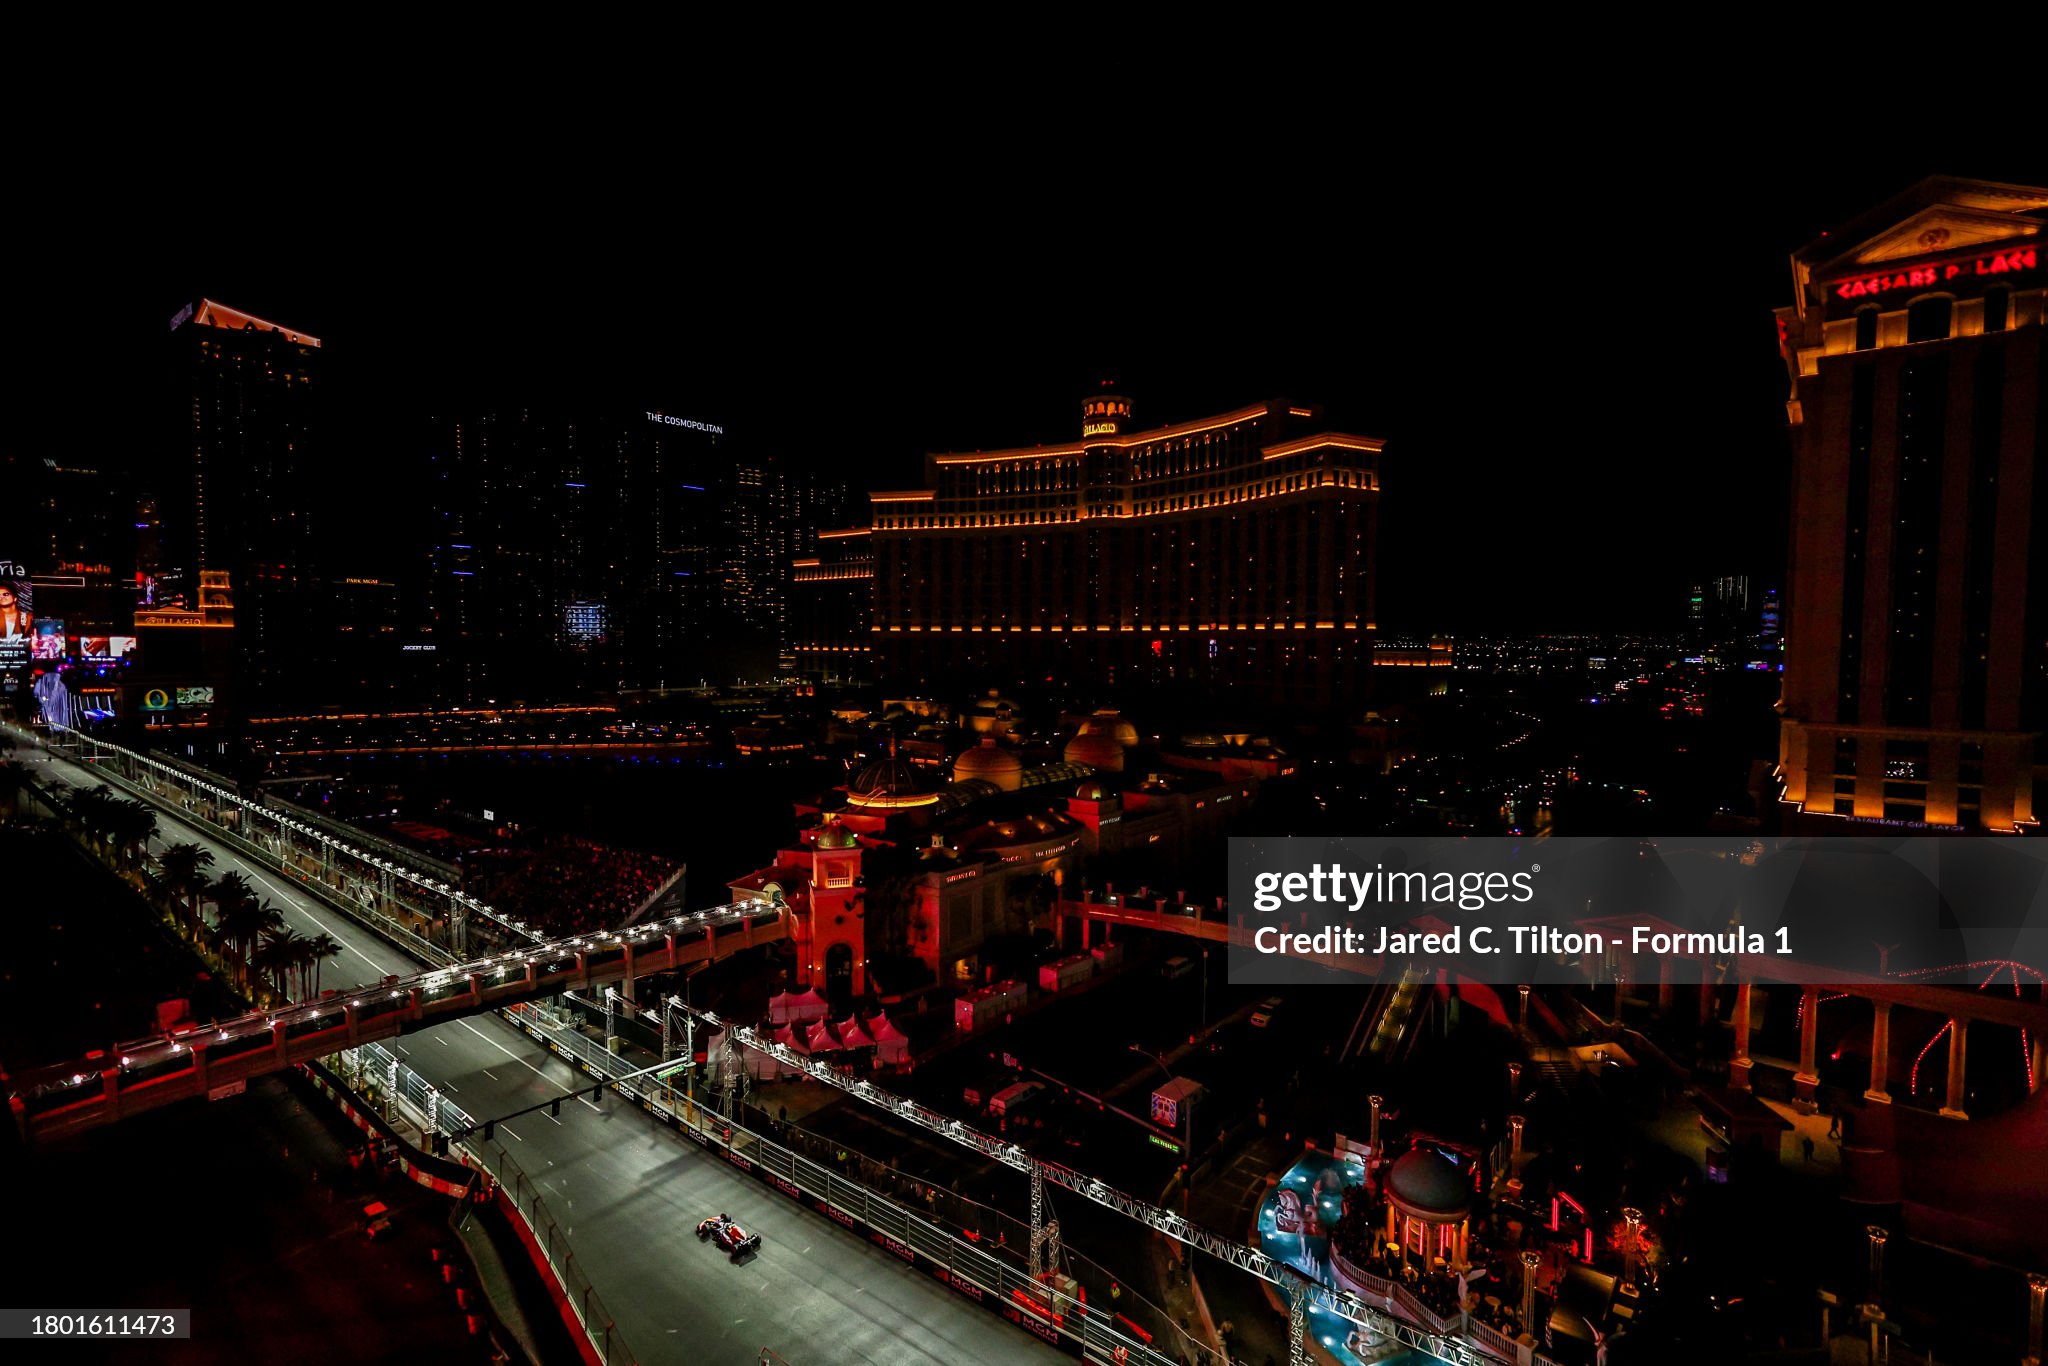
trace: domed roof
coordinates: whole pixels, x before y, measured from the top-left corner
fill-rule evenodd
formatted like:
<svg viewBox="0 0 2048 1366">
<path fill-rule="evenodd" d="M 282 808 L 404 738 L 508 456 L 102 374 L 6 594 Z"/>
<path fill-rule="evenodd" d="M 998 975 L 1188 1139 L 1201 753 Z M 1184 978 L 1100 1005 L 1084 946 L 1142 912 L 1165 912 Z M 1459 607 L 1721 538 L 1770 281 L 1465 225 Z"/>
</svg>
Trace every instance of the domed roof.
<svg viewBox="0 0 2048 1366">
<path fill-rule="evenodd" d="M 1089 801 L 1102 801 L 1110 799 L 1115 794 L 1100 781 L 1090 780 L 1077 785 L 1075 796 Z"/>
<path fill-rule="evenodd" d="M 1015 791 L 1021 786 L 1022 762 L 1014 753 L 1000 747 L 993 737 L 984 737 L 979 744 L 962 752 L 955 761 L 953 775 L 955 782 L 977 779 L 988 781 L 1006 791 Z"/>
<path fill-rule="evenodd" d="M 929 804 L 937 799 L 914 766 L 892 752 L 889 756 L 876 760 L 861 771 L 848 786 L 848 803 L 857 807 L 896 807 Z"/>
<path fill-rule="evenodd" d="M 858 842 L 853 833 L 835 820 L 827 823 L 817 836 L 815 846 L 820 849 L 844 849 L 856 847 Z"/>
<path fill-rule="evenodd" d="M 1064 747 L 1063 756 L 1067 762 L 1085 764 L 1098 769 L 1121 771 L 1124 765 L 1124 747 L 1112 734 L 1089 731 L 1085 728 Z"/>
<path fill-rule="evenodd" d="M 1114 708 L 1104 708 L 1096 711 L 1080 726 L 1078 734 L 1083 736 L 1100 734 L 1112 736 L 1119 744 L 1127 748 L 1138 744 L 1139 736 L 1134 726 Z"/>
<path fill-rule="evenodd" d="M 1455 1164 L 1439 1153 L 1417 1148 L 1398 1158 L 1389 1169 L 1387 1181 L 1388 1192 L 1396 1204 L 1412 1215 L 1444 1221 L 1462 1219 L 1470 1208 L 1472 1193 L 1469 1182 Z"/>
<path fill-rule="evenodd" d="M 861 770 L 849 786 L 849 792 L 855 794 L 886 793 L 892 795 L 903 795 L 926 790 L 924 784 L 915 767 L 906 760 L 892 754 L 886 757 L 878 759 Z"/>
</svg>

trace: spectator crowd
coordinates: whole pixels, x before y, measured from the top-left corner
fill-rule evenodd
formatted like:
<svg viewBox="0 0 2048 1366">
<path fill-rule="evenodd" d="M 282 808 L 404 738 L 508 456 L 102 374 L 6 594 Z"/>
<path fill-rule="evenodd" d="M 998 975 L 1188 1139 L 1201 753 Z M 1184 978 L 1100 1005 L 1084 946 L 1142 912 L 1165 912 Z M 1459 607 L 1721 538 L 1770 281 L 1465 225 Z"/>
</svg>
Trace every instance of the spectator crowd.
<svg viewBox="0 0 2048 1366">
<path fill-rule="evenodd" d="M 504 915 L 556 936 L 618 927 L 681 869 L 677 862 L 655 854 L 615 848 L 577 837 L 555 837 L 534 848 L 492 851 L 464 859 L 473 892 Z"/>
</svg>

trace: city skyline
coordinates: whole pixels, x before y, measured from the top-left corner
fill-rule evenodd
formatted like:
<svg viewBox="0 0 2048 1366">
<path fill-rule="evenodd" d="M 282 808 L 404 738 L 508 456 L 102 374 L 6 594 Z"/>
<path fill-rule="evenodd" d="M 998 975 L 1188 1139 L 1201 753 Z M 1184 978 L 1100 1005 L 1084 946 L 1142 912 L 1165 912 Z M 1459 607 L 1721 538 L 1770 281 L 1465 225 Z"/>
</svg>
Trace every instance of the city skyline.
<svg viewBox="0 0 2048 1366">
<path fill-rule="evenodd" d="M 173 232 L 141 257 L 62 285 L 71 302 L 45 312 L 57 335 L 121 356 L 155 344 L 175 312 L 204 296 L 320 336 L 338 408 L 333 439 L 360 483 L 390 497 L 428 445 L 431 418 L 517 402 L 696 415 L 796 468 L 829 469 L 864 487 L 908 487 L 928 452 L 1050 444 L 1067 439 L 1072 402 L 1107 378 L 1132 397 L 1141 429 L 1279 395 L 1326 409 L 1334 427 L 1383 435 L 1388 498 L 1431 515 L 1387 519 L 1381 626 L 1403 632 L 1681 625 L 1683 591 L 1702 576 L 1741 572 L 1764 582 L 1781 572 L 1786 451 L 1771 323 L 1791 252 L 1859 209 L 1934 171 L 2013 178 L 2013 156 L 1858 155 L 1822 182 L 1780 165 L 1743 166 L 1721 193 L 1766 206 L 1735 224 L 1694 200 L 1710 181 L 1589 182 L 1564 212 L 1530 208 L 1528 172 L 1499 182 L 1501 198 L 1443 228 L 1415 231 L 1406 199 L 1386 186 L 1383 210 L 1352 226 L 1293 228 L 1250 214 L 1234 249 L 1199 221 L 1180 239 L 1204 264 L 1188 272 L 1134 253 L 1130 228 L 1103 239 L 1098 257 L 1075 243 L 1028 247 L 1023 227 L 1000 217 L 922 260 L 880 223 L 859 229 L 840 254 L 770 267 L 771 249 L 706 230 L 706 257 L 753 265 L 629 281 L 621 263 L 516 286 L 387 249 L 309 274 L 279 249 L 234 252 Z M 49 414 L 30 415 L 31 449 L 90 441 L 117 465 L 142 461 L 149 443 L 118 411 L 89 435 Z M 1613 490 L 1657 516 L 1605 522 L 1590 489 Z M 343 517 L 358 524 L 374 515 L 376 499 L 358 495 Z M 1655 417 L 1676 401 L 1694 420 L 1658 430 Z"/>
</svg>

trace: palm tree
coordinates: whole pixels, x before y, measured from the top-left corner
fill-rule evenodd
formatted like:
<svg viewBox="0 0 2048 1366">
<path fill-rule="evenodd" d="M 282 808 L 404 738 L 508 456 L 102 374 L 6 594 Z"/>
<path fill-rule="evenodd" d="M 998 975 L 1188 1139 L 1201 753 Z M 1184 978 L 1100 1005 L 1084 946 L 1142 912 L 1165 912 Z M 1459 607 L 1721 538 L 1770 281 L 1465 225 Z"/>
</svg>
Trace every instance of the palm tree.
<svg viewBox="0 0 2048 1366">
<path fill-rule="evenodd" d="M 274 906 L 260 902 L 252 895 L 220 905 L 215 922 L 215 938 L 227 948 L 245 990 L 248 984 L 249 953 L 260 937 L 284 930 L 284 919 Z"/>
<path fill-rule="evenodd" d="M 250 965 L 262 975 L 263 981 L 288 998 L 293 994 L 286 979 L 299 961 L 305 941 L 287 928 L 265 934 L 250 958 Z"/>
<path fill-rule="evenodd" d="M 159 830 L 157 816 L 153 807 L 141 800 L 115 801 L 110 810 L 110 832 L 118 858 L 122 863 L 131 865 L 137 862 Z"/>
<path fill-rule="evenodd" d="M 338 955 L 344 947 L 329 934 L 324 931 L 303 941 L 303 951 L 310 974 L 310 983 L 305 997 L 310 998 L 318 995 L 321 964 L 327 959 Z"/>
<path fill-rule="evenodd" d="M 240 872 L 231 870 L 210 884 L 205 891 L 206 898 L 214 903 L 216 910 L 216 923 L 222 913 L 233 906 L 254 901 L 255 893 L 246 876 Z"/>
<path fill-rule="evenodd" d="M 79 790 L 72 803 L 75 816 L 91 843 L 95 845 L 111 831 L 114 819 L 113 810 L 116 800 L 112 792 L 102 785 Z"/>
<path fill-rule="evenodd" d="M 196 843 L 182 842 L 167 846 L 157 857 L 165 884 L 181 901 L 188 931 L 197 925 L 199 915 L 199 899 L 210 887 L 204 870 L 213 864 L 213 854 Z"/>
</svg>

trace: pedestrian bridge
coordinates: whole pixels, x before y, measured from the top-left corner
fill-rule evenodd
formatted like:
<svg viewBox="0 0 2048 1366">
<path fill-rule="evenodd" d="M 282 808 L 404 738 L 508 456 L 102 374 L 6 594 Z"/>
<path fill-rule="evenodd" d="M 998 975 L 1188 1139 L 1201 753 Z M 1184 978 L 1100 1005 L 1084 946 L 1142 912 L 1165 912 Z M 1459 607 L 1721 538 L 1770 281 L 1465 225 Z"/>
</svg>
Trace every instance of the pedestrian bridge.
<svg viewBox="0 0 2048 1366">
<path fill-rule="evenodd" d="M 589 933 L 345 990 L 323 992 L 321 998 L 122 1045 L 115 1051 L 5 1079 L 13 1118 L 27 1141 L 57 1139 L 189 1098 L 221 1098 L 241 1092 L 251 1078 L 296 1066 L 353 1046 L 430 1028 L 444 1022 L 580 987 L 586 989 L 704 963 L 789 936 L 787 909 L 745 901 L 621 930 Z"/>
</svg>

